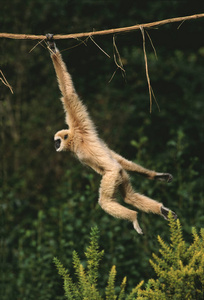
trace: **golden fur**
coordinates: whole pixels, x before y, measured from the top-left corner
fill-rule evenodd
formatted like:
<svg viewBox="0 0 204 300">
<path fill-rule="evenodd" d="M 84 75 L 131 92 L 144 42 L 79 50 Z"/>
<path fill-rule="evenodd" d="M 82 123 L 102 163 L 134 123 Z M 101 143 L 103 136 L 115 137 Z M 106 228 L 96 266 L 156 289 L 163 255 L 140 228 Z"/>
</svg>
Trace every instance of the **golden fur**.
<svg viewBox="0 0 204 300">
<path fill-rule="evenodd" d="M 48 43 L 51 56 L 53 62 L 61 92 L 63 96 L 61 99 L 66 116 L 66 122 L 70 128 L 62 130 L 56 133 L 54 138 L 57 151 L 72 151 L 82 163 L 89 166 L 102 176 L 99 194 L 99 203 L 103 210 L 114 217 L 128 220 L 133 223 L 135 230 L 141 234 L 142 232 L 137 220 L 137 212 L 120 205 L 116 200 L 116 192 L 120 191 L 125 202 L 145 212 L 150 212 L 161 215 L 167 219 L 169 210 L 160 203 L 134 191 L 130 183 L 129 176 L 125 170 L 133 171 L 150 179 L 155 179 L 170 182 L 173 177 L 167 173 L 158 173 L 154 171 L 146 169 L 126 159 L 109 149 L 105 143 L 99 138 L 93 123 L 89 116 L 86 107 L 83 105 L 76 92 L 70 75 L 63 61 L 60 53 L 55 44 L 48 35 Z"/>
</svg>

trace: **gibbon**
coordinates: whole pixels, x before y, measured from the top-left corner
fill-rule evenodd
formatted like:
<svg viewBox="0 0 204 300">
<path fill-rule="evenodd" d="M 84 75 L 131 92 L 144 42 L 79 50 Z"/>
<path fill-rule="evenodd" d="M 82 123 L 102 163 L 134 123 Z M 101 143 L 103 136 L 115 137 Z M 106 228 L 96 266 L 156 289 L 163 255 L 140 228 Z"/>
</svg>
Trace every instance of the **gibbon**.
<svg viewBox="0 0 204 300">
<path fill-rule="evenodd" d="M 54 137 L 54 143 L 57 152 L 64 151 L 69 151 L 73 152 L 80 162 L 90 167 L 102 176 L 99 192 L 99 204 L 104 211 L 114 217 L 127 220 L 133 223 L 133 227 L 139 234 L 143 233 L 139 225 L 137 218 L 137 212 L 127 208 L 118 203 L 116 199 L 116 195 L 119 190 L 125 202 L 133 206 L 138 209 L 148 213 L 151 212 L 162 216 L 168 220 L 168 214 L 170 210 L 161 203 L 135 192 L 132 187 L 130 181 L 127 171 L 133 171 L 150 179 L 154 179 L 162 181 L 171 182 L 173 178 L 171 174 L 167 173 L 159 173 L 145 168 L 124 158 L 108 148 L 108 146 L 99 138 L 94 125 L 89 115 L 85 106 L 79 98 L 76 92 L 70 75 L 67 70 L 66 66 L 62 59 L 61 55 L 55 44 L 52 34 L 47 34 L 47 39 L 48 47 L 57 77 L 58 82 L 62 95 L 61 99 L 66 116 L 66 122 L 69 128 L 57 132 Z M 176 213 L 172 212 L 175 219 Z"/>
</svg>

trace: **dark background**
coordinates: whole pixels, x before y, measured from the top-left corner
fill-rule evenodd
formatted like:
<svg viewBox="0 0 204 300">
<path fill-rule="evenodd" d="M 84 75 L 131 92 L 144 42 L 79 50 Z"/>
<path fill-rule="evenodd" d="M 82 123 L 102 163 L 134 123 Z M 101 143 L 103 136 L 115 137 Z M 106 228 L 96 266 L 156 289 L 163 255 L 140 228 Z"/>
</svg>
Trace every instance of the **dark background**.
<svg viewBox="0 0 204 300">
<path fill-rule="evenodd" d="M 110 268 L 115 263 L 117 270 L 117 286 L 126 275 L 128 277 L 128 291 L 141 281 L 155 276 L 149 262 L 152 252 L 158 253 L 157 235 L 168 241 L 168 224 L 162 217 L 139 213 L 139 221 L 145 235 L 140 237 L 129 222 L 115 219 L 105 213 L 97 204 L 100 176 L 82 165 L 69 153 L 56 153 L 53 144 L 53 136 L 55 132 L 65 127 L 63 110 L 59 100 L 60 94 L 49 54 L 43 42 L 31 51 L 38 41 L 0 39 L 0 68 L 13 88 L 14 94 L 0 81 L 0 143 L 1 255 L 1 299 L 7 300 L 54 299 L 64 299 L 62 282 L 53 264 L 53 257 L 57 256 L 72 274 L 72 252 L 74 248 L 84 260 L 83 252 L 89 241 L 90 227 L 97 225 L 101 233 L 100 244 L 105 251 L 99 281 L 100 288 L 104 288 Z M 72 75 L 75 86 L 80 96 L 84 100 L 101 136 L 110 147 L 124 156 L 141 164 L 148 168 L 173 173 L 174 181 L 170 184 L 154 182 L 131 174 L 133 185 L 137 191 L 162 202 L 176 212 L 181 222 L 186 240 L 190 243 L 192 226 L 200 229 L 204 224 L 203 180 L 201 176 L 203 168 L 202 153 L 203 132 L 204 60 L 204 19 L 198 19 L 184 22 L 178 29 L 179 23 L 168 24 L 147 31 L 157 51 L 157 59 L 146 33 L 146 47 L 150 79 L 160 110 L 153 100 L 153 112 L 149 113 L 149 98 L 144 61 L 141 32 L 137 31 L 114 36 L 126 73 L 125 80 L 119 69 L 109 84 L 110 79 L 117 68 L 113 56 L 113 39 L 111 35 L 94 37 L 94 39 L 112 58 L 106 57 L 90 39 L 83 43 L 79 40 L 67 40 L 56 42 Z M 38 0 L 21 1 L 17 0 L 8 1 L 2 0 L 0 6 L 0 31 L 13 33 L 44 34 L 48 32 L 66 34 L 127 26 L 204 12 L 203 7 L 195 1 L 160 1 L 117 0 L 103 1 L 83 0 L 79 1 L 59 0 L 48 1 Z"/>
</svg>

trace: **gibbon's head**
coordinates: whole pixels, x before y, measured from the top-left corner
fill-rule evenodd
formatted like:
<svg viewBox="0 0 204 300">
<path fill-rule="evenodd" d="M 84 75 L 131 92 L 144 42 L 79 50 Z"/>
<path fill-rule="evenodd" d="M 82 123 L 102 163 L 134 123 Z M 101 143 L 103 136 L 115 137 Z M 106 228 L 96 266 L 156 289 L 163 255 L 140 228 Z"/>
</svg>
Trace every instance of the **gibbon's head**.
<svg viewBox="0 0 204 300">
<path fill-rule="evenodd" d="M 59 131 L 55 134 L 54 139 L 55 148 L 57 152 L 64 151 L 68 151 L 70 147 L 70 139 L 71 135 L 70 134 L 70 130 L 62 130 L 60 131 Z"/>
</svg>

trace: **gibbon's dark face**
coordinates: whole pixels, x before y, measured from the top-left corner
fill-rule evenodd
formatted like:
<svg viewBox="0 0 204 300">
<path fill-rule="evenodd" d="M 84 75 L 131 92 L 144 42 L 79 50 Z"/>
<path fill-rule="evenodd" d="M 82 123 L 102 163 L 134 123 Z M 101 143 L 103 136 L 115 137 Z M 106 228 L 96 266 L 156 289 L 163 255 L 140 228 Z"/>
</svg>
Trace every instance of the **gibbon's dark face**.
<svg viewBox="0 0 204 300">
<path fill-rule="evenodd" d="M 69 138 L 69 130 L 62 130 L 58 132 L 57 132 L 54 137 L 54 145 L 57 152 L 64 151 L 68 151 L 69 149 L 69 142 L 68 144 Z"/>
<path fill-rule="evenodd" d="M 55 148 L 56 150 L 60 148 L 61 140 L 60 139 L 56 139 L 54 142 L 55 144 Z"/>
</svg>

